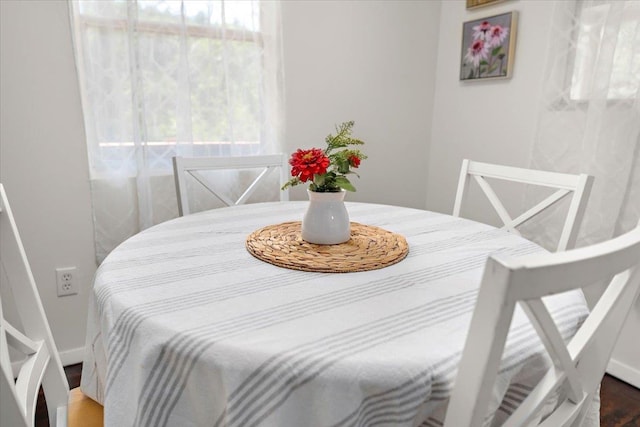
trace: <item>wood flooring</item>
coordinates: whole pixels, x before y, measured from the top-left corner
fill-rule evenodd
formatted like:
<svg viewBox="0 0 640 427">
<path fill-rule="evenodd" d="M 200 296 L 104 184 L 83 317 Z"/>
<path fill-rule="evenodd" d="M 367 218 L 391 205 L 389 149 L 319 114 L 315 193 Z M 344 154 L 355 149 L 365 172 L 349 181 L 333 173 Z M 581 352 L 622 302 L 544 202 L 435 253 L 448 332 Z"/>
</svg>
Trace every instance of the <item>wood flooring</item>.
<svg viewBox="0 0 640 427">
<path fill-rule="evenodd" d="M 640 390 L 612 376 L 606 375 L 601 384 L 601 427 L 640 427 Z"/>
<path fill-rule="evenodd" d="M 601 427 L 640 427 L 640 390 L 611 376 L 606 375 L 602 381 L 601 392 Z M 39 399 L 35 427 L 47 427 L 49 426 L 45 403 L 41 391 L 41 395 Z M 82 364 L 77 364 L 66 367 L 65 369 L 69 382 L 71 388 L 79 386 Z"/>
</svg>

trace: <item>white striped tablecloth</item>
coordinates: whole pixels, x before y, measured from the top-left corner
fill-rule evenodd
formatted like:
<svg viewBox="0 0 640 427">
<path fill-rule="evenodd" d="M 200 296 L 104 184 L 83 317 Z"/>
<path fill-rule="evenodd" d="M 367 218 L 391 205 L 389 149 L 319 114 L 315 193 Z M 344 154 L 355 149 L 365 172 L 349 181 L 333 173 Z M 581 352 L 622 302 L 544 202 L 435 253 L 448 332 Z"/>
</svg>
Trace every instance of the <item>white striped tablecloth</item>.
<svg viewBox="0 0 640 427">
<path fill-rule="evenodd" d="M 274 266 L 252 257 L 244 248 L 247 235 L 263 226 L 301 219 L 308 202 L 278 202 L 246 205 L 203 212 L 159 224 L 127 240 L 111 253 L 97 271 L 90 301 L 86 347 L 81 386 L 84 392 L 105 405 L 105 426 L 136 426 L 275 426 L 279 427 L 348 426 L 440 426 L 468 328 L 486 258 L 491 252 L 516 256 L 542 251 L 540 247 L 522 238 L 487 225 L 422 210 L 372 204 L 346 203 L 352 221 L 378 226 L 405 236 L 411 249 L 406 260 L 378 271 L 339 274 L 302 272 Z M 501 370 L 502 388 L 494 404 L 495 416 L 488 424 L 496 424 L 519 403 L 546 362 L 539 339 L 521 312 L 516 312 Z M 573 335 L 588 312 L 581 294 L 571 292 L 545 300 L 566 339 Z"/>
</svg>

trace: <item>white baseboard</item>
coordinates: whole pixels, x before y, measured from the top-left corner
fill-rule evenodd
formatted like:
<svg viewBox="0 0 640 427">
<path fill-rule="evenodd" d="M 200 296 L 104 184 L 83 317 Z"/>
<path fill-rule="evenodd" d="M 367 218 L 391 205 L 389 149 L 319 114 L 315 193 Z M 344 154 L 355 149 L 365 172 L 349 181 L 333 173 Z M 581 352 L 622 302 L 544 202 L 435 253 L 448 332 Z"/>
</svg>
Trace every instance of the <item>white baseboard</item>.
<svg viewBox="0 0 640 427">
<path fill-rule="evenodd" d="M 615 359 L 611 359 L 608 365 L 607 369 L 607 373 L 639 389 L 640 389 L 640 370 L 636 368 L 623 363 Z"/>
<path fill-rule="evenodd" d="M 64 351 L 60 351 L 59 353 L 61 360 L 63 366 L 67 366 L 80 363 L 83 361 L 84 353 L 85 350 L 83 346 L 78 348 L 72 349 Z"/>
<path fill-rule="evenodd" d="M 84 356 L 84 347 L 81 347 L 73 349 L 58 352 L 63 366 L 67 366 L 83 362 L 82 361 Z M 24 359 L 12 362 L 12 369 L 14 377 L 17 377 L 19 370 L 22 365 Z"/>
</svg>

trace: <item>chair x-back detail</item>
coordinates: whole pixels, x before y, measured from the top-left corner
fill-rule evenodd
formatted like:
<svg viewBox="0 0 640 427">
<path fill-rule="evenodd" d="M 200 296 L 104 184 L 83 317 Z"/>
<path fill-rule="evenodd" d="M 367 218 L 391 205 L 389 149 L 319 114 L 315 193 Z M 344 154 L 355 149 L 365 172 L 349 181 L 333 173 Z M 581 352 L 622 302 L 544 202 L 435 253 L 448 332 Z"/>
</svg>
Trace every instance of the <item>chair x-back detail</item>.
<svg viewBox="0 0 640 427">
<path fill-rule="evenodd" d="M 545 427 L 580 426 L 603 377 L 619 333 L 640 291 L 640 224 L 636 229 L 609 241 L 588 247 L 563 252 L 532 255 L 520 258 L 489 257 L 487 263 L 446 417 L 445 427 L 473 427 L 482 425 L 516 305 L 520 305 L 535 329 L 551 358 L 553 364 L 532 391 L 503 425 L 507 427 L 539 425 Z M 589 286 L 594 283 L 608 283 L 603 294 L 573 338 L 566 345 L 543 301 L 543 297 Z M 540 423 L 540 410 L 557 391 L 561 398 L 554 410 Z"/>
<path fill-rule="evenodd" d="M 480 187 L 504 224 L 502 228 L 513 233 L 520 234 L 516 228 L 557 203 L 564 198 L 571 196 L 571 200 L 556 251 L 570 249 L 575 246 L 577 236 L 584 214 L 593 182 L 593 177 L 586 174 L 577 175 L 512 167 L 471 161 L 465 158 L 462 164 L 454 206 L 453 215 L 459 218 L 462 205 L 472 177 Z M 486 178 L 529 184 L 558 189 L 554 193 L 513 219 L 489 183 Z"/>
<path fill-rule="evenodd" d="M 41 384 L 44 390 L 51 426 L 63 427 L 68 425 L 85 426 L 102 426 L 102 407 L 75 389 L 70 393 L 69 386 L 62 365 L 38 292 L 17 227 L 2 184 L 0 184 L 0 263 L 8 285 L 2 289 L 10 290 L 24 333 L 14 327 L 5 317 L 1 303 L 11 301 L 6 295 L 0 295 L 0 365 L 2 372 L 0 376 L 0 426 L 33 426 L 38 394 Z M 9 346 L 24 357 L 15 382 L 9 352 Z"/>
<path fill-rule="evenodd" d="M 280 186 L 284 185 L 288 178 L 287 163 L 283 154 L 227 157 L 207 157 L 189 158 L 177 156 L 173 158 L 174 175 L 179 214 L 181 217 L 190 213 L 187 193 L 186 174 L 190 175 L 207 190 L 227 206 L 244 204 L 255 191 L 260 183 L 264 181 L 274 170 L 279 169 L 280 173 Z M 262 169 L 260 173 L 250 184 L 241 196 L 235 201 L 213 188 L 212 184 L 203 176 L 202 171 L 223 170 L 239 170 L 241 169 Z M 280 201 L 288 200 L 288 190 L 282 190 L 280 194 Z"/>
</svg>

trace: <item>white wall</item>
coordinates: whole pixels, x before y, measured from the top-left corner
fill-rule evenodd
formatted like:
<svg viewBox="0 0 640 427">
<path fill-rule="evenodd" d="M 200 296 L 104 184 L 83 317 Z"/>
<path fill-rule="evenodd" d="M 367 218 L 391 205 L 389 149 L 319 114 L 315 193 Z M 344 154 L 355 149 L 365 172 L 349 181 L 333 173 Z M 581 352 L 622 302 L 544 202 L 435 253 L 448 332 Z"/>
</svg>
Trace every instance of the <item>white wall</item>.
<svg viewBox="0 0 640 427">
<path fill-rule="evenodd" d="M 354 135 L 367 143 L 361 148 L 369 157 L 360 167 L 360 177 L 353 180 L 358 193 L 347 195 L 347 200 L 376 202 L 424 208 L 426 200 L 427 164 L 435 79 L 435 50 L 437 46 L 440 2 L 434 1 L 293 1 L 283 2 L 283 13 L 286 95 L 286 153 L 299 148 L 324 147 L 326 135 L 334 132 L 334 125 L 349 120 L 355 120 Z M 306 198 L 303 185 L 294 188 L 293 198 Z"/>
<path fill-rule="evenodd" d="M 638 340 L 638 332 L 640 329 L 640 297 L 638 297 L 633 306 L 619 337 L 610 362 L 607 372 L 631 384 L 640 389 L 640 344 Z"/>
<path fill-rule="evenodd" d="M 87 161 L 79 93 L 72 51 L 70 28 L 66 1 L 4 1 L 0 2 L 1 29 L 0 86 L 1 99 L 0 144 L 0 181 L 4 184 L 56 341 L 66 363 L 80 361 L 82 352 L 73 350 L 83 348 L 88 294 L 96 267 L 94 252 Z M 55 267 L 78 266 L 80 295 L 58 298 L 56 292 Z"/>
<path fill-rule="evenodd" d="M 536 121 L 538 97 L 545 57 L 547 35 L 554 2 L 523 0 L 506 2 L 469 11 L 465 9 L 465 1 L 442 1 L 436 75 L 436 86 L 428 172 L 427 209 L 448 213 L 452 212 L 454 199 L 461 162 L 465 158 L 522 167 L 528 166 Z M 462 23 L 510 11 L 519 11 L 519 16 L 516 43 L 515 59 L 512 78 L 504 80 L 461 82 L 459 76 L 461 53 Z M 482 198 L 473 199 L 463 212 L 465 216 L 497 225 L 497 218 Z"/>
</svg>

